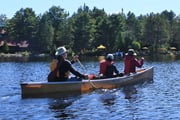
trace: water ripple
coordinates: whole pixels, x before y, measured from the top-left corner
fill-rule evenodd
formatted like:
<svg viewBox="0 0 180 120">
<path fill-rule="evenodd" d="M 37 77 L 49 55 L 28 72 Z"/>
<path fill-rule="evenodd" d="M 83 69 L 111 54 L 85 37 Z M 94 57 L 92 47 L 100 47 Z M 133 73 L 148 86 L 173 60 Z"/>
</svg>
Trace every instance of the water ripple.
<svg viewBox="0 0 180 120">
<path fill-rule="evenodd" d="M 0 110 L 0 119 L 14 120 L 25 119 L 30 119 L 32 120 L 39 119 L 60 120 L 58 119 L 71 120 L 90 120 L 94 119 L 103 120 L 110 120 L 108 119 L 117 120 L 150 120 L 168 119 L 175 120 L 180 119 L 180 112 L 179 108 L 180 104 L 180 79 L 179 77 L 180 61 L 176 61 L 172 62 L 146 62 L 144 66 L 154 66 L 154 81 L 147 83 L 131 86 L 124 88 L 109 90 L 106 89 L 102 90 L 98 90 L 88 93 L 71 97 L 60 98 L 56 98 L 30 99 L 21 99 L 21 91 L 19 83 L 22 81 L 46 81 L 47 74 L 49 71 L 49 62 L 0 62 L 0 69 L 2 70 L 0 74 L 1 78 L 0 79 L 0 103 L 1 101 Z M 82 62 L 86 69 L 86 73 L 97 73 L 99 69 L 98 66 L 99 62 Z M 123 63 L 121 62 L 115 63 L 121 72 L 123 68 Z M 78 64 L 74 64 L 74 67 L 80 71 L 83 72 L 82 68 Z"/>
</svg>

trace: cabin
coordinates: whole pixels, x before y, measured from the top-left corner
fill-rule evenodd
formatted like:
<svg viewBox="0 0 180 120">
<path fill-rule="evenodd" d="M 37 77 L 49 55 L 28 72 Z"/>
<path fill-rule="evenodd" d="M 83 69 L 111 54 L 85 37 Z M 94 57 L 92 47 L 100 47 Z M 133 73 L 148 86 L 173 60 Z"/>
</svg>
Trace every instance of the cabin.
<svg viewBox="0 0 180 120">
<path fill-rule="evenodd" d="M 26 41 L 22 41 L 18 43 L 14 42 L 0 41 L 0 51 L 4 52 L 3 51 L 3 46 L 6 44 L 9 50 L 8 51 L 9 53 L 13 53 L 18 52 L 28 51 L 29 45 L 30 44 Z"/>
<path fill-rule="evenodd" d="M 8 48 L 8 52 L 11 53 L 19 52 L 28 51 L 29 45 L 29 44 L 26 40 L 16 43 L 18 42 L 11 41 L 8 39 L 8 35 L 6 30 L 2 27 L 1 26 L 0 33 L 0 51 L 4 52 L 3 51 L 3 46 L 6 44 Z"/>
</svg>

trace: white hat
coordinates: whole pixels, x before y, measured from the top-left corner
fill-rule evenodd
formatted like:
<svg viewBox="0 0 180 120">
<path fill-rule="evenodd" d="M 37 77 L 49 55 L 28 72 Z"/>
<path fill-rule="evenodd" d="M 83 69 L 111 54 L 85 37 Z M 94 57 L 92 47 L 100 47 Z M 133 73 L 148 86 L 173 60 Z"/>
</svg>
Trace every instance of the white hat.
<svg viewBox="0 0 180 120">
<path fill-rule="evenodd" d="M 134 50 L 135 49 L 130 49 L 129 48 L 128 53 L 125 54 L 128 55 L 132 55 L 136 56 L 137 55 Z"/>
<path fill-rule="evenodd" d="M 56 52 L 55 55 L 58 56 L 62 55 L 62 54 L 67 52 L 66 48 L 64 47 L 58 47 Z"/>
</svg>

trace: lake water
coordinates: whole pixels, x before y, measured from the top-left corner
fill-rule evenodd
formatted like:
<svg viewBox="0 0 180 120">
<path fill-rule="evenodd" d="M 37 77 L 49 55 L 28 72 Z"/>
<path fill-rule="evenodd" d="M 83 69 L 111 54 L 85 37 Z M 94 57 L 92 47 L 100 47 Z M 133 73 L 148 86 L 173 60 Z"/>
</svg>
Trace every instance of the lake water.
<svg viewBox="0 0 180 120">
<path fill-rule="evenodd" d="M 0 106 L 0 120 L 67 120 L 179 120 L 180 118 L 180 59 L 172 57 L 167 56 L 163 57 L 148 59 L 145 63 L 143 67 L 154 66 L 154 80 L 151 82 L 137 85 L 126 88 L 122 88 L 110 90 L 98 90 L 88 93 L 74 96 L 70 97 L 50 98 L 35 98 L 21 99 L 20 81 L 45 81 L 49 70 L 49 62 L 43 61 L 20 61 L 18 60 L 14 62 L 10 61 L 4 62 L 0 62 Z M 98 73 L 99 67 L 98 59 L 97 61 L 81 61 L 85 67 L 88 74 L 93 73 Z M 123 70 L 123 61 L 116 61 L 116 64 L 120 72 Z M 81 72 L 85 71 L 76 62 L 73 66 Z M 126 98 L 127 94 L 131 97 L 128 99 Z"/>
</svg>

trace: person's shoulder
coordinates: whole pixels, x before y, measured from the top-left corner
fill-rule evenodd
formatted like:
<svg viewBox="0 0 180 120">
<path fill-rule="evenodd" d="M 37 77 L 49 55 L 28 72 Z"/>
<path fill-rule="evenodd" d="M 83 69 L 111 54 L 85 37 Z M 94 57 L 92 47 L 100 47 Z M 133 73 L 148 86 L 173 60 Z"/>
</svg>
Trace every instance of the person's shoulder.
<svg viewBox="0 0 180 120">
<path fill-rule="evenodd" d="M 66 60 L 65 58 L 64 63 L 68 64 L 72 64 L 71 63 L 67 58 Z"/>
<path fill-rule="evenodd" d="M 53 71 L 56 69 L 58 61 L 57 59 L 53 59 L 50 64 L 50 70 Z"/>
<path fill-rule="evenodd" d="M 127 55 L 125 57 L 126 60 L 135 60 L 136 59 L 135 56 Z"/>
<path fill-rule="evenodd" d="M 105 63 L 107 61 L 104 59 L 99 62 L 101 63 Z"/>
<path fill-rule="evenodd" d="M 53 63 L 57 63 L 59 61 L 56 59 L 52 59 L 51 63 L 52 62 Z"/>
</svg>

